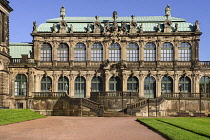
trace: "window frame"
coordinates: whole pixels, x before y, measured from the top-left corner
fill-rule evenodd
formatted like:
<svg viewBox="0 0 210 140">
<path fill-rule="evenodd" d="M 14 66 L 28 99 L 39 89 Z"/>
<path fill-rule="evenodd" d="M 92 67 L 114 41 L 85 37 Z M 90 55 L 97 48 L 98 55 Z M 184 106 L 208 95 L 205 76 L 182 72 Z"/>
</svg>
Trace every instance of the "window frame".
<svg viewBox="0 0 210 140">
<path fill-rule="evenodd" d="M 174 61 L 174 48 L 172 44 L 168 42 L 166 42 L 162 44 L 161 51 L 161 61 Z"/>
<path fill-rule="evenodd" d="M 52 46 L 48 43 L 44 43 L 41 45 L 40 52 L 40 61 L 47 62 L 53 61 L 52 60 Z"/>
<path fill-rule="evenodd" d="M 86 61 L 87 57 L 86 59 L 86 45 L 83 43 L 77 43 L 74 48 L 74 61 Z"/>
<path fill-rule="evenodd" d="M 27 85 L 28 87 L 27 83 L 27 79 L 26 75 L 22 74 L 17 74 L 15 78 L 14 85 L 14 96 L 26 96 L 27 94 Z"/>
<path fill-rule="evenodd" d="M 120 61 L 121 61 L 121 47 L 119 43 L 112 43 L 111 45 L 110 43 L 109 52 L 109 61 L 113 62 Z"/>
<path fill-rule="evenodd" d="M 101 43 L 96 42 L 96 43 L 93 44 L 91 48 L 91 61 L 103 61 L 103 47 Z"/>
<path fill-rule="evenodd" d="M 139 45 L 136 43 L 129 43 L 127 47 L 127 61 L 139 61 Z"/>
<path fill-rule="evenodd" d="M 154 43 L 150 42 L 149 42 L 145 44 L 144 49 L 144 61 L 156 61 L 156 45 Z"/>
<path fill-rule="evenodd" d="M 65 43 L 61 43 L 58 45 L 57 52 L 57 61 L 62 62 L 70 61 L 69 60 L 69 48 L 67 44 Z"/>
</svg>

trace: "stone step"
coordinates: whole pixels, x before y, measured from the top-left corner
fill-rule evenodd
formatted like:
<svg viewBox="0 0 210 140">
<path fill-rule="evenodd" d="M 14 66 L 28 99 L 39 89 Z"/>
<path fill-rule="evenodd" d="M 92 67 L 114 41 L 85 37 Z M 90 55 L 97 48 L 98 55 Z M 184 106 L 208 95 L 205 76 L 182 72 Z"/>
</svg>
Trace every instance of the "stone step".
<svg viewBox="0 0 210 140">
<path fill-rule="evenodd" d="M 122 112 L 104 112 L 103 117 L 129 117 L 129 115 L 125 114 Z"/>
</svg>

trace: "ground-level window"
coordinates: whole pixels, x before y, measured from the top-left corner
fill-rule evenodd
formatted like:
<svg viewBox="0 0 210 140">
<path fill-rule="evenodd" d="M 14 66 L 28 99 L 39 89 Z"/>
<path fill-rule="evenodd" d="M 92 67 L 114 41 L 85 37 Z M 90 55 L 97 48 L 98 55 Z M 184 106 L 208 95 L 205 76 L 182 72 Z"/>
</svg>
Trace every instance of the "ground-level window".
<svg viewBox="0 0 210 140">
<path fill-rule="evenodd" d="M 179 80 L 179 91 L 185 93 L 191 93 L 191 81 L 189 77 L 181 77 Z"/>
<path fill-rule="evenodd" d="M 103 81 L 101 77 L 97 76 L 98 77 L 94 76 L 92 79 L 91 84 L 91 91 L 94 92 L 103 91 Z"/>
<path fill-rule="evenodd" d="M 23 74 L 18 74 L 17 76 L 16 74 L 15 81 L 15 94 L 13 95 L 18 96 L 26 96 L 27 90 L 27 77 Z"/>
<path fill-rule="evenodd" d="M 201 78 L 200 81 L 200 92 L 203 93 L 210 93 L 210 78 L 206 76 L 205 76 Z"/>
<path fill-rule="evenodd" d="M 69 86 L 69 81 L 67 77 L 60 77 L 58 80 L 58 92 L 68 92 Z"/>
<path fill-rule="evenodd" d="M 135 77 L 129 77 L 127 81 L 127 91 L 132 92 L 138 92 L 138 86 L 139 88 L 138 84 L 139 86 L 138 79 Z"/>
<path fill-rule="evenodd" d="M 161 84 L 161 93 L 172 93 L 173 91 L 173 81 L 171 77 L 164 76 L 162 79 Z"/>
<path fill-rule="evenodd" d="M 121 81 L 119 77 L 116 77 L 112 76 L 109 81 L 109 90 L 112 91 L 121 91 Z"/>
<path fill-rule="evenodd" d="M 156 81 L 154 77 L 148 76 L 147 76 L 144 81 L 144 97 L 147 98 L 155 98 L 156 96 Z"/>
<path fill-rule="evenodd" d="M 76 76 L 75 82 L 74 93 L 74 97 L 77 98 L 85 98 L 86 96 L 86 81 L 84 77 L 80 76 L 78 76 L 77 78 Z"/>
<path fill-rule="evenodd" d="M 43 77 L 41 81 L 41 92 L 51 92 L 52 90 L 52 82 L 51 78 L 47 76 L 48 77 Z"/>
</svg>

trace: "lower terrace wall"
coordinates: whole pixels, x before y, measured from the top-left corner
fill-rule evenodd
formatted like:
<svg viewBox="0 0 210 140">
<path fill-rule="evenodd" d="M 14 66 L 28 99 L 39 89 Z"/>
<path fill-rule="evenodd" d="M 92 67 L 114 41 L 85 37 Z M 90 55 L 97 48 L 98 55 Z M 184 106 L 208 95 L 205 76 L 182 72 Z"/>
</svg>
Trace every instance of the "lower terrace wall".
<svg viewBox="0 0 210 140">
<path fill-rule="evenodd" d="M 148 104 L 143 107 L 137 110 L 140 110 L 135 112 L 131 113 L 131 115 L 144 117 L 164 116 L 177 116 L 178 111 L 179 112 L 184 113 L 188 113 L 192 116 L 193 114 L 191 113 L 199 113 L 200 111 L 200 100 L 164 100 L 161 104 L 156 106 L 157 105 L 149 105 L 148 107 Z M 201 113 L 205 113 L 207 116 L 210 112 L 210 100 L 202 100 L 201 103 Z"/>
<path fill-rule="evenodd" d="M 38 113 L 43 115 L 50 116 L 97 116 L 97 114 L 89 109 L 81 105 L 80 99 L 76 98 L 62 97 L 58 98 L 41 98 L 43 99 L 39 98 L 34 99 L 33 106 L 33 110 Z"/>
</svg>

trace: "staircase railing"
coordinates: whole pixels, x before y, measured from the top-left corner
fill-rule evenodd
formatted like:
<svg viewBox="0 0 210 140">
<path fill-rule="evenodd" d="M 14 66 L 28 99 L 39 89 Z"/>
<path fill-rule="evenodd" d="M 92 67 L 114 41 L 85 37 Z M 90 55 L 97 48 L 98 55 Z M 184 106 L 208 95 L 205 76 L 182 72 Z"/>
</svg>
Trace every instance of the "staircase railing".
<svg viewBox="0 0 210 140">
<path fill-rule="evenodd" d="M 127 104 L 127 109 L 134 109 L 140 107 L 142 107 L 148 104 L 148 103 L 151 104 L 159 104 L 163 102 L 164 100 L 164 94 L 163 94 L 159 97 L 154 99 L 148 98 L 144 98 L 146 99 L 141 100 L 138 102 L 130 104 Z"/>
<path fill-rule="evenodd" d="M 33 92 L 34 97 L 37 98 L 52 98 L 50 97 L 55 98 L 63 97 L 67 96 L 65 92 Z"/>
<path fill-rule="evenodd" d="M 83 102 L 81 104 L 86 107 L 93 110 L 98 113 L 98 116 L 103 116 L 104 110 L 104 109 L 103 105 L 100 104 L 86 98 L 81 98 L 81 102 Z"/>
</svg>

